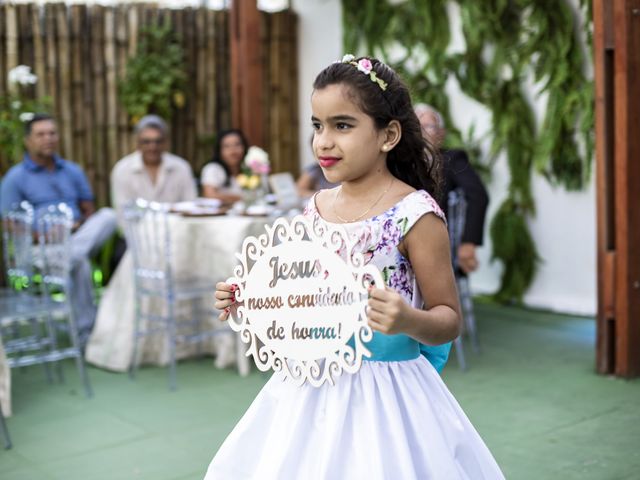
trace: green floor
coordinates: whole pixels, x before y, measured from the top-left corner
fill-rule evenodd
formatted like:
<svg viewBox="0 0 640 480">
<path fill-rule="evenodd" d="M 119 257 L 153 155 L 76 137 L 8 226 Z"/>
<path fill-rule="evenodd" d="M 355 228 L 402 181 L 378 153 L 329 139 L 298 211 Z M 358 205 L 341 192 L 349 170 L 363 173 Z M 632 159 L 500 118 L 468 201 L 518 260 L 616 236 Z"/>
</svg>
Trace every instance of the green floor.
<svg viewBox="0 0 640 480">
<path fill-rule="evenodd" d="M 594 319 L 574 318 L 478 304 L 477 309 L 484 352 L 479 356 L 468 353 L 469 371 L 461 374 L 453 357 L 443 377 L 497 459 L 508 479 L 640 479 L 640 381 L 626 381 L 594 375 Z M 165 369 L 144 368 L 135 382 L 125 375 L 90 369 L 96 396 L 89 401 L 83 396 L 72 365 L 66 365 L 67 385 L 47 385 L 40 369 L 13 372 L 14 416 L 8 420 L 14 443 L 12 451 L 0 451 L 0 479 L 4 480 L 201 479 L 214 452 L 267 378 L 258 372 L 243 380 L 233 370 L 215 371 L 210 360 L 183 363 L 178 367 L 179 391 L 171 394 L 166 387 Z"/>
</svg>

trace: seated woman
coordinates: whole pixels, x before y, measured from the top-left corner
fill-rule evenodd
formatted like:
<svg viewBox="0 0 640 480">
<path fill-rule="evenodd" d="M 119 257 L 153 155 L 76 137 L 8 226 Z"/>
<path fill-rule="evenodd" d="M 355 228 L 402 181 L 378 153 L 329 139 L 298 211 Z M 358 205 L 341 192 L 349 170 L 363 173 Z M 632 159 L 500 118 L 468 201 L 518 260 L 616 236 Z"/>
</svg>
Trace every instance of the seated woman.
<svg viewBox="0 0 640 480">
<path fill-rule="evenodd" d="M 214 155 L 211 162 L 204 166 L 201 176 L 202 193 L 204 197 L 218 199 L 225 203 L 233 203 L 242 199 L 242 191 L 235 178 L 241 173 L 241 166 L 248 149 L 248 143 L 242 131 L 234 129 L 219 131 L 214 149 Z"/>
</svg>

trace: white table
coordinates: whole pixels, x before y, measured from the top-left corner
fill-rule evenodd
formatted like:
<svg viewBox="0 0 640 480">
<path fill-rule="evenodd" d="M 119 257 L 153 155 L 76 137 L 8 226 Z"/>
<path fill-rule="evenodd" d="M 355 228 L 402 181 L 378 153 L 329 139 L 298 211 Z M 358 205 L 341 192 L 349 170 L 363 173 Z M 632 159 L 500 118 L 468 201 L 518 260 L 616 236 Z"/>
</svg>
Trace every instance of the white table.
<svg viewBox="0 0 640 480">
<path fill-rule="evenodd" d="M 246 236 L 264 233 L 264 226 L 274 220 L 266 217 L 223 216 L 205 217 L 189 217 L 173 214 L 169 218 L 171 233 L 173 267 L 175 276 L 194 274 L 211 279 L 212 293 L 216 282 L 230 277 L 237 262 L 235 253 L 239 252 Z M 88 362 L 99 367 L 120 372 L 127 371 L 131 362 L 135 313 L 132 259 L 126 252 L 102 296 L 95 325 L 87 346 L 85 357 Z M 159 334 L 139 341 L 142 364 L 166 365 L 168 361 L 166 344 Z M 216 366 L 223 367 L 236 359 L 234 335 L 213 336 L 211 343 L 204 346 L 204 352 L 217 352 Z M 177 347 L 177 358 L 182 358 L 195 354 L 196 350 L 192 347 Z M 248 373 L 249 359 L 243 357 L 246 364 L 238 365 L 241 373 Z M 216 319 L 211 319 L 212 324 L 218 328 L 227 328 Z M 211 307 L 215 299 L 211 296 Z"/>
</svg>

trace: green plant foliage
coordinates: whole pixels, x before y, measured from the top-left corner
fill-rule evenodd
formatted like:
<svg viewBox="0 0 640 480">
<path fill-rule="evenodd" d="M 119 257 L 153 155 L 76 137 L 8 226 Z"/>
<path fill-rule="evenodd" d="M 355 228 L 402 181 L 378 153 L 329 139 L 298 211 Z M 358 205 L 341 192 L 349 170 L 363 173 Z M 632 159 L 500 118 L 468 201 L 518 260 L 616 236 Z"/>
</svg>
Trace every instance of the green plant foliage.
<svg viewBox="0 0 640 480">
<path fill-rule="evenodd" d="M 21 159 L 24 152 L 24 147 L 23 145 L 25 124 L 34 113 L 46 113 L 50 107 L 50 102 L 45 99 L 34 100 L 25 98 L 21 95 L 10 95 L 0 98 L 0 150 L 4 156 L 8 159 L 10 164 L 17 162 Z"/>
<path fill-rule="evenodd" d="M 541 91 L 549 94 L 547 109 L 535 154 L 535 167 L 552 183 L 562 185 L 569 190 L 578 190 L 583 188 L 590 177 L 591 159 L 593 155 L 593 86 L 582 74 L 584 62 L 583 48 L 577 37 L 572 10 L 566 3 L 555 0 L 539 0 L 532 5 L 528 21 L 530 34 L 526 43 L 527 57 L 534 59 L 533 67 L 536 81 L 544 81 L 545 85 Z M 580 154 L 575 138 L 576 131 L 582 134 L 585 154 Z M 553 15 L 549 15 L 549 11 L 553 11 Z"/>
<path fill-rule="evenodd" d="M 525 292 L 534 279 L 538 264 L 540 259 L 527 225 L 525 212 L 519 204 L 514 199 L 507 199 L 503 203 L 491 221 L 490 234 L 493 244 L 492 259 L 500 260 L 504 266 L 502 281 L 507 287 L 499 289 L 495 296 L 498 301 L 505 302 L 521 302 L 522 296 L 516 293 Z M 508 235 L 503 234 L 508 231 Z"/>
<path fill-rule="evenodd" d="M 184 65 L 184 54 L 183 49 L 176 39 L 168 21 L 163 24 L 154 24 L 142 29 L 140 42 L 135 55 L 127 62 L 125 78 L 120 81 L 118 87 L 119 97 L 121 102 L 132 119 L 132 123 L 136 123 L 139 118 L 149 113 L 155 113 L 164 118 L 169 118 L 171 114 L 172 104 L 179 108 L 184 105 L 183 85 L 186 79 Z"/>
<path fill-rule="evenodd" d="M 0 172 L 4 173 L 11 165 L 21 160 L 24 152 L 24 142 L 25 124 L 37 113 L 48 113 L 51 107 L 51 102 L 49 98 L 34 98 L 34 90 L 33 85 L 38 81 L 37 76 L 31 73 L 30 67 L 22 65 L 8 72 L 8 80 L 9 88 L 7 94 L 0 97 L 0 150 L 3 160 Z"/>
<path fill-rule="evenodd" d="M 490 169 L 499 154 L 505 152 L 510 174 L 508 196 L 491 222 L 490 233 L 493 244 L 492 257 L 505 265 L 500 287 L 495 296 L 502 301 L 520 301 L 534 278 L 539 256 L 528 227 L 528 219 L 536 213 L 531 187 L 532 176 L 536 171 L 553 184 L 572 190 L 583 189 L 590 178 L 594 144 L 593 133 L 593 85 L 585 76 L 586 58 L 591 42 L 591 1 L 580 0 L 581 17 L 588 19 L 585 26 L 579 24 L 567 0 L 410 0 L 394 5 L 382 0 L 361 2 L 343 0 L 343 10 L 345 51 L 371 53 L 386 60 L 407 81 L 415 100 L 429 103 L 441 111 L 446 120 L 449 132 L 447 144 L 478 152 L 479 139 L 473 137 L 474 128 L 464 135 L 452 124 L 445 85 L 451 77 L 455 78 L 464 93 L 485 106 L 492 114 L 489 149 L 483 161 L 474 162 L 480 170 Z M 538 87 L 534 95 L 547 95 L 547 106 L 539 131 L 526 92 L 532 78 Z M 465 51 L 453 53 L 447 51 L 451 38 L 449 14 L 459 12 Z M 586 30 L 586 46 L 581 39 L 581 31 Z"/>
</svg>

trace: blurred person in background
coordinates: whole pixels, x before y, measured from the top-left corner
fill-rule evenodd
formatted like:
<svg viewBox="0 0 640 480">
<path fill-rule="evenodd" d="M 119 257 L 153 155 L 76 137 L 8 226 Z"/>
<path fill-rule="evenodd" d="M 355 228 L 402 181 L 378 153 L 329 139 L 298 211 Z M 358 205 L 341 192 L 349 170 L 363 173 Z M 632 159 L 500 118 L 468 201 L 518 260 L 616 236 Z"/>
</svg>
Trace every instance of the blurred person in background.
<svg viewBox="0 0 640 480">
<path fill-rule="evenodd" d="M 467 205 L 464 231 L 458 251 L 459 268 L 464 275 L 468 274 L 476 270 L 479 265 L 475 249 L 483 244 L 484 224 L 489 198 L 485 187 L 478 174 L 470 163 L 466 152 L 462 150 L 450 150 L 442 148 L 446 135 L 446 131 L 442 115 L 430 105 L 420 103 L 415 106 L 414 110 L 420 122 L 424 137 L 440 150 L 443 159 L 444 197 L 440 200 L 441 206 L 447 214 L 447 201 L 449 192 L 458 189 L 463 191 Z"/>
<path fill-rule="evenodd" d="M 156 115 L 146 115 L 138 122 L 135 128 L 137 150 L 119 160 L 112 169 L 111 180 L 112 201 L 120 216 L 124 206 L 138 198 L 165 203 L 172 203 L 193 200 L 197 197 L 196 182 L 190 164 L 184 159 L 166 151 L 168 140 L 168 128 L 163 119 Z"/>
<path fill-rule="evenodd" d="M 93 193 L 83 170 L 78 164 L 64 159 L 57 153 L 59 138 L 56 122 L 52 116 L 45 114 L 37 114 L 25 124 L 24 146 L 26 150 L 22 162 L 12 167 L 4 177 L 0 186 L 0 203 L 3 214 L 25 201 L 32 205 L 36 214 L 49 206 L 64 203 L 72 210 L 74 224 L 71 239 L 71 285 L 69 294 L 82 346 L 86 343 L 95 322 L 96 312 L 90 257 L 95 254 L 112 235 L 116 228 L 116 215 L 111 208 L 102 208 L 96 211 Z"/>
<path fill-rule="evenodd" d="M 228 129 L 218 133 L 211 162 L 204 166 L 202 170 L 200 182 L 202 186 L 203 197 L 220 199 L 223 203 L 233 203 L 242 199 L 242 190 L 235 179 L 242 172 L 242 164 L 249 147 L 247 140 L 243 132 L 238 129 Z"/>
<path fill-rule="evenodd" d="M 331 189 L 339 185 L 328 181 L 324 175 L 322 169 L 317 161 L 306 167 L 296 182 L 298 193 L 301 198 L 308 198 L 318 191 L 324 189 Z M 310 145 L 313 152 L 313 134 L 310 139 Z"/>
<path fill-rule="evenodd" d="M 299 195 L 304 198 L 311 197 L 316 192 L 323 189 L 330 189 L 335 187 L 338 185 L 327 181 L 319 164 L 315 163 L 305 168 L 296 183 Z"/>
</svg>

